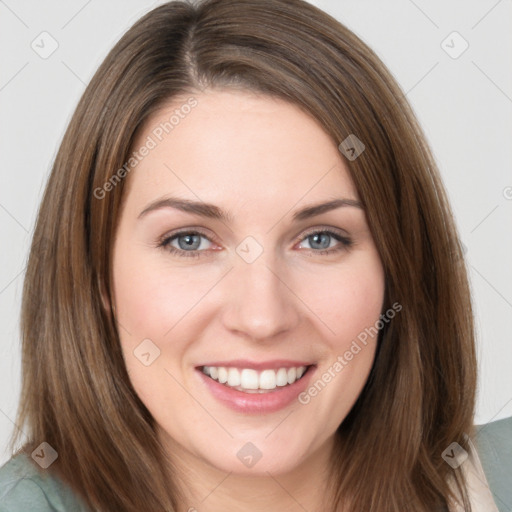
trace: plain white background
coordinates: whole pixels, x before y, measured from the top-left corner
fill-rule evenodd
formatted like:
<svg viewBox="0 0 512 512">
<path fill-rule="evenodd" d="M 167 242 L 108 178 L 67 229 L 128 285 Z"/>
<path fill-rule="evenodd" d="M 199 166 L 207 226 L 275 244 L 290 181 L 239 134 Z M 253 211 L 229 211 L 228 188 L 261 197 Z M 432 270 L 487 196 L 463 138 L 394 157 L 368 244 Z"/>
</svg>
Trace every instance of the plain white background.
<svg viewBox="0 0 512 512">
<path fill-rule="evenodd" d="M 479 389 L 476 423 L 483 423 L 512 415 L 512 143 L 512 0 L 482 0 L 469 2 L 433 0 L 318 0 L 313 2 L 345 24 L 373 48 L 396 77 L 417 115 L 431 145 L 448 191 L 466 253 L 477 317 L 479 365 Z M 92 74 L 122 33 L 143 14 L 159 3 L 141 0 L 74 0 L 70 1 L 0 0 L 0 146 L 1 150 L 0 227 L 2 246 L 0 253 L 0 464 L 9 457 L 5 447 L 14 425 L 20 385 L 19 309 L 26 257 L 41 195 L 60 141 L 75 106 Z M 52 44 L 59 46 L 46 58 L 42 58 L 32 47 L 43 53 L 52 50 Z"/>
</svg>

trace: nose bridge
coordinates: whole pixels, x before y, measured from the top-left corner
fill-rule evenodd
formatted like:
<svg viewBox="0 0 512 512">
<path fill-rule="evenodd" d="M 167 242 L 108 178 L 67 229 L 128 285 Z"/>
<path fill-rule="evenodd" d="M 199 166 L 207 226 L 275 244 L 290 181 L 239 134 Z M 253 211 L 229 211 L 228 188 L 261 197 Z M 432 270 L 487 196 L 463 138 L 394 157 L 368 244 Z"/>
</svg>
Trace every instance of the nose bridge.
<svg viewBox="0 0 512 512">
<path fill-rule="evenodd" d="M 271 254 L 263 252 L 256 260 L 250 263 L 241 258 L 236 261 L 228 284 L 226 309 L 224 319 L 227 328 L 243 332 L 255 339 L 269 338 L 283 331 L 293 328 L 299 320 L 300 316 L 294 296 L 286 285 L 286 276 Z"/>
</svg>

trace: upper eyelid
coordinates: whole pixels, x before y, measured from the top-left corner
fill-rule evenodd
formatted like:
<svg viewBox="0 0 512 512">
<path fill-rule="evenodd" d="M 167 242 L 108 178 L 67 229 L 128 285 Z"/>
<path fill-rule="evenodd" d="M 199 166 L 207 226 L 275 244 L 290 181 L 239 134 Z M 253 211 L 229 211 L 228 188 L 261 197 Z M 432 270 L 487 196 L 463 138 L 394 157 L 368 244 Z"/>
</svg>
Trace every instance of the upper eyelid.
<svg viewBox="0 0 512 512">
<path fill-rule="evenodd" d="M 331 233 L 342 238 L 350 238 L 350 235 L 344 229 L 325 226 L 318 226 L 309 228 L 303 231 L 292 240 L 294 244 L 304 241 L 308 237 L 317 233 Z M 172 232 L 161 237 L 160 244 L 169 243 L 179 237 L 189 234 L 194 234 L 202 236 L 212 243 L 217 243 L 214 237 L 207 234 L 203 229 L 199 228 L 191 227 Z M 198 251 L 197 249 L 193 251 L 185 251 L 188 252 L 192 252 L 196 251 L 200 252 L 204 252 L 204 250 Z"/>
<path fill-rule="evenodd" d="M 336 234 L 340 236 L 349 237 L 349 235 L 347 231 L 340 228 L 329 227 L 325 226 L 326 227 L 318 227 L 311 228 L 301 232 L 301 234 L 296 237 L 295 240 L 305 238 L 313 234 L 318 233 L 330 232 Z"/>
<path fill-rule="evenodd" d="M 160 238 L 160 242 L 167 242 L 188 234 L 193 234 L 202 236 L 210 241 L 210 242 L 215 243 L 215 237 L 210 235 L 205 231 L 199 228 L 187 228 L 189 229 L 184 229 L 169 233 L 166 234 Z"/>
</svg>

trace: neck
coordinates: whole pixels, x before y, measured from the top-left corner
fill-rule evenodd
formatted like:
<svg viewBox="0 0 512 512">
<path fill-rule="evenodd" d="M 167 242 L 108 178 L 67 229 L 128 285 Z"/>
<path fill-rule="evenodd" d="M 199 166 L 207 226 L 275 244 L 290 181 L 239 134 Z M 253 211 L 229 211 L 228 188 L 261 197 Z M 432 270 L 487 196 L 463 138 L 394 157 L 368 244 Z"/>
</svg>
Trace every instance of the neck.
<svg viewBox="0 0 512 512">
<path fill-rule="evenodd" d="M 199 458 L 173 441 L 167 438 L 165 442 L 174 465 L 183 497 L 178 512 L 216 512 L 220 510 L 244 510 L 244 512 L 267 512 L 272 509 L 282 512 L 323 512 L 330 511 L 331 496 L 327 496 L 327 486 L 329 479 L 329 459 L 334 447 L 334 438 L 328 441 L 308 458 L 288 472 L 276 473 L 260 470 L 258 474 L 239 474 L 235 472 L 226 472 L 218 469 L 203 458 Z"/>
</svg>

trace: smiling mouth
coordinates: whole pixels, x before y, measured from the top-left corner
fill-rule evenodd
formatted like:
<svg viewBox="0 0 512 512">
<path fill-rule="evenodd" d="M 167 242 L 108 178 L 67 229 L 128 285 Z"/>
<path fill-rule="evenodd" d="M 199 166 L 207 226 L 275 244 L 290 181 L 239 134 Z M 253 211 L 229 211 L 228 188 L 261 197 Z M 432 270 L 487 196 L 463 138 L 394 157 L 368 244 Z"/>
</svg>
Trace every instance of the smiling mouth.
<svg viewBox="0 0 512 512">
<path fill-rule="evenodd" d="M 260 371 L 248 368 L 221 367 L 211 366 L 203 366 L 199 368 L 204 374 L 213 380 L 229 388 L 246 393 L 266 393 L 276 391 L 284 388 L 293 384 L 302 378 L 313 365 L 301 366 L 275 369 L 267 369 Z"/>
</svg>

